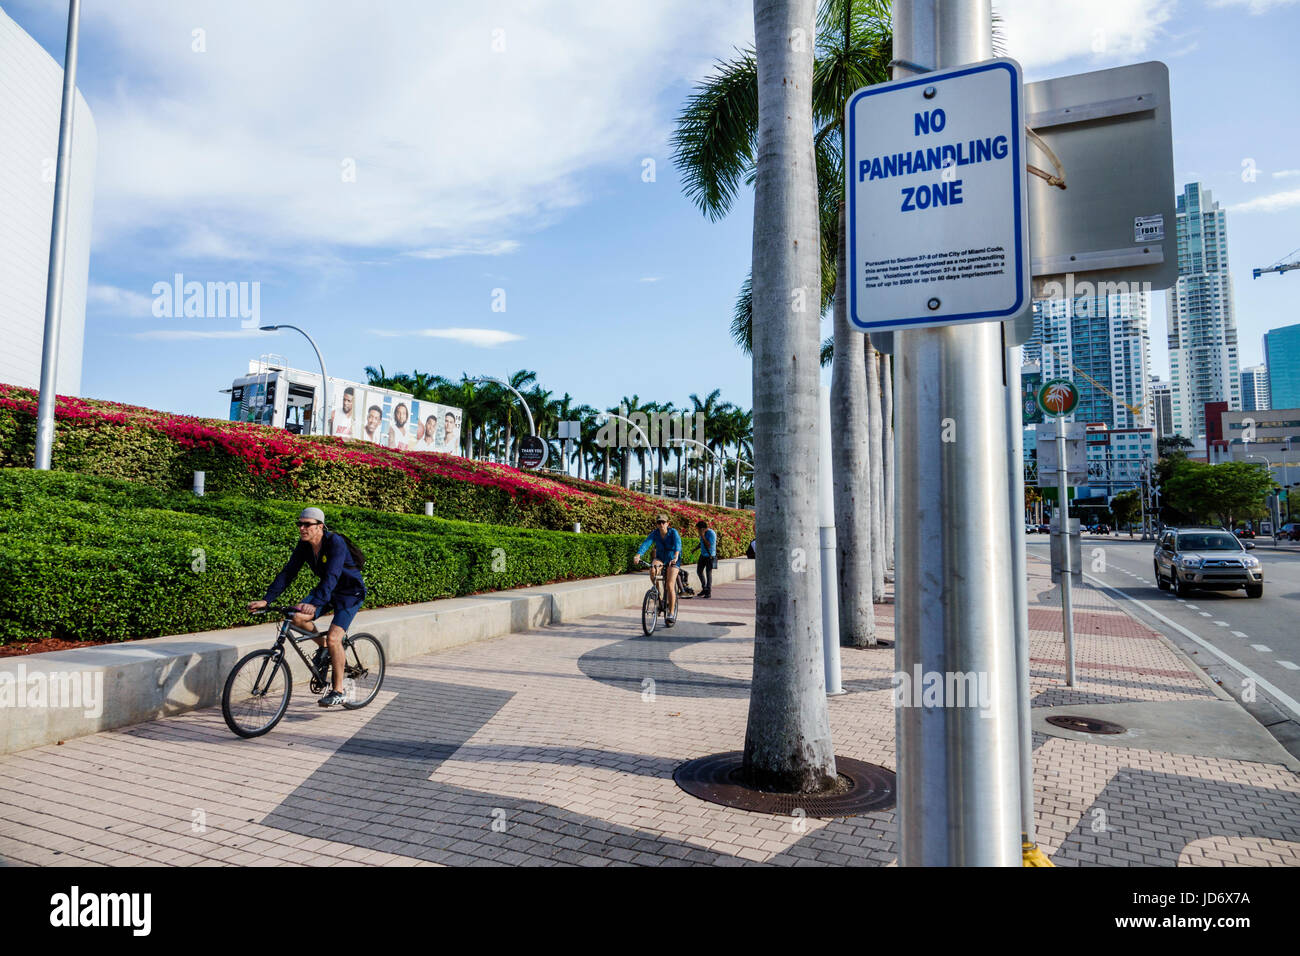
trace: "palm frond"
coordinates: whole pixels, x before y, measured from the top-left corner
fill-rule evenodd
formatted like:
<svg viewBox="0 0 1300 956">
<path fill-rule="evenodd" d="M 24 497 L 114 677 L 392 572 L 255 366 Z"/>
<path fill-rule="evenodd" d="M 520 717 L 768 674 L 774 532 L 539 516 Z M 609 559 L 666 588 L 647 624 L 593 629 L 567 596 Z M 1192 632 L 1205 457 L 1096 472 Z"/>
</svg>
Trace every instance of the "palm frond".
<svg viewBox="0 0 1300 956">
<path fill-rule="evenodd" d="M 752 50 L 743 50 L 731 61 L 719 62 L 713 73 L 698 85 L 678 117 L 672 140 L 674 162 L 682 176 L 685 194 L 714 222 L 725 216 L 734 201 L 739 183 L 752 163 L 758 124 L 758 84 L 756 60 Z"/>
</svg>

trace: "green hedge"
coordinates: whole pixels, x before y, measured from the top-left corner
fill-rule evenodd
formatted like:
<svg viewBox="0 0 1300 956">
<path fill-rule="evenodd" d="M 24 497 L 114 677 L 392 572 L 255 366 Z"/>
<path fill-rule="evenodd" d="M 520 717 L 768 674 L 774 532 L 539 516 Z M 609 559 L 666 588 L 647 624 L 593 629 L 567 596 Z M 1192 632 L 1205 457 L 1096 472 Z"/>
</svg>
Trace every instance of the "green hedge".
<svg viewBox="0 0 1300 956">
<path fill-rule="evenodd" d="M 303 503 L 160 491 L 137 483 L 57 472 L 0 468 L 0 644 L 54 637 L 76 640 L 120 640 L 206 630 L 253 623 L 245 604 L 261 596 L 287 559 L 298 537 L 293 522 Z M 367 609 L 441 598 L 628 571 L 641 536 L 586 534 L 496 526 L 325 504 L 327 525 L 348 535 L 366 554 Z M 279 600 L 283 603 L 299 602 L 317 582 L 308 568 Z M 687 542 L 689 560 L 698 550 Z"/>
</svg>

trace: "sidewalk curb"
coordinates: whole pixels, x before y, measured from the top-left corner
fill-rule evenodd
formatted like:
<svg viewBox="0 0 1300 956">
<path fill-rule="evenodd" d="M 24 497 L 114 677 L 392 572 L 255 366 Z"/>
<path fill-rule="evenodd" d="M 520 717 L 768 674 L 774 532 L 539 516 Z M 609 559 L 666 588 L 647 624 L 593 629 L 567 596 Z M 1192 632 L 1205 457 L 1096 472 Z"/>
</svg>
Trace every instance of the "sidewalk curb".
<svg viewBox="0 0 1300 956">
<path fill-rule="evenodd" d="M 146 639 L 0 659 L 0 754 L 8 754 L 219 704 L 226 677 L 236 661 L 253 650 L 270 647 L 280 624 L 276 623 Z M 395 663 L 437 651 L 636 605 L 649 585 L 645 574 L 626 573 L 402 606 L 363 610 L 352 630 L 373 634 L 383 644 L 387 661 Z M 712 578 L 718 585 L 754 576 L 756 562 L 742 558 L 720 560 Z M 287 655 L 295 685 L 304 686 L 308 674 L 295 652 Z"/>
</svg>

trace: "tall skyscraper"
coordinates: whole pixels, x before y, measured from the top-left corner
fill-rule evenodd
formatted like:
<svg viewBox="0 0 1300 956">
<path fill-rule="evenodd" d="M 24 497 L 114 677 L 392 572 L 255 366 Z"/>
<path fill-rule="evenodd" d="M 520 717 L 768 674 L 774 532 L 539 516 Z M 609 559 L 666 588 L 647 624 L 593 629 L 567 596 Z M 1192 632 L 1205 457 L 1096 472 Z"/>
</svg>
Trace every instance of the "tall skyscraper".
<svg viewBox="0 0 1300 956">
<path fill-rule="evenodd" d="M 1271 408 L 1300 408 L 1300 323 L 1268 331 L 1264 337 L 1264 353 L 1267 366 Z"/>
<path fill-rule="evenodd" d="M 1177 232 L 1179 279 L 1167 295 L 1168 335 L 1172 384 L 1173 431 L 1194 441 L 1206 434 L 1204 411 L 1207 402 L 1227 402 L 1230 410 L 1241 409 L 1236 327 L 1233 313 L 1232 286 L 1228 265 L 1225 212 L 1200 183 L 1190 183 L 1177 198 Z"/>
<path fill-rule="evenodd" d="M 1168 437 L 1174 434 L 1172 419 L 1172 387 L 1170 382 L 1154 380 L 1150 386 L 1153 414 L 1152 424 L 1155 430 L 1156 439 Z"/>
<path fill-rule="evenodd" d="M 1242 369 L 1240 376 L 1241 410 L 1247 411 L 1271 409 L 1269 390 L 1268 370 L 1265 364 Z"/>
<path fill-rule="evenodd" d="M 1024 348 L 1024 363 L 1039 363 L 1043 382 L 1055 378 L 1070 378 L 1080 391 L 1080 402 L 1074 413 L 1074 421 L 1105 423 L 1111 429 L 1154 425 L 1149 400 L 1150 341 L 1148 331 L 1149 297 L 1148 293 L 1122 293 L 1034 301 L 1035 332 Z"/>
</svg>

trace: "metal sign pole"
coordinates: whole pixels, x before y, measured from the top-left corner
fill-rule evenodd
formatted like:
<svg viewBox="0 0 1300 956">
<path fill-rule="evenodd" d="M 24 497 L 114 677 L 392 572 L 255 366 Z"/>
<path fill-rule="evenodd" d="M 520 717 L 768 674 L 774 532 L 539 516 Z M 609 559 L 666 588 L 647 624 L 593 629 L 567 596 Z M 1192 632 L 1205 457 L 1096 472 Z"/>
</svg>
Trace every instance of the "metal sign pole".
<svg viewBox="0 0 1300 956">
<path fill-rule="evenodd" d="M 1072 617 L 1072 544 L 1070 530 L 1070 515 L 1068 501 L 1068 472 L 1066 442 L 1066 424 L 1062 416 L 1057 421 L 1058 485 L 1060 521 L 1060 536 L 1062 555 L 1061 578 L 1062 610 L 1065 646 L 1067 658 L 1066 680 L 1067 686 L 1075 686 L 1075 665 Z"/>
<path fill-rule="evenodd" d="M 48 272 L 35 454 L 35 469 L 50 470 L 54 438 L 56 396 L 66 251 L 67 198 L 70 181 L 70 165 L 75 107 L 80 0 L 70 0 L 64 69 Z"/>
<path fill-rule="evenodd" d="M 1005 460 L 1008 418 L 1003 411 L 1005 375 L 1000 322 L 981 322 L 896 332 L 895 416 L 898 435 L 897 512 L 904 516 L 935 514 L 938 523 L 929 533 L 900 535 L 896 543 L 897 618 L 896 671 L 915 679 L 975 679 L 988 689 L 981 706 L 923 706 L 910 694 L 897 702 L 899 860 L 901 865 L 1021 865 L 1014 617 L 1006 597 L 1014 592 L 1009 526 L 1011 518 L 1006 467 L 990 464 Z M 894 57 L 909 64 L 932 69 L 978 62 L 992 57 L 990 0 L 896 0 L 893 9 Z M 919 71 L 905 64 L 895 68 L 896 80 Z"/>
<path fill-rule="evenodd" d="M 826 696 L 836 696 L 845 693 L 841 684 L 841 672 L 838 605 L 838 583 L 834 513 L 831 437 L 830 390 L 828 386 L 820 386 L 819 469 L 818 473 L 822 599 L 822 635 Z"/>
</svg>

